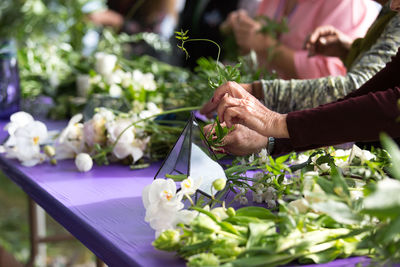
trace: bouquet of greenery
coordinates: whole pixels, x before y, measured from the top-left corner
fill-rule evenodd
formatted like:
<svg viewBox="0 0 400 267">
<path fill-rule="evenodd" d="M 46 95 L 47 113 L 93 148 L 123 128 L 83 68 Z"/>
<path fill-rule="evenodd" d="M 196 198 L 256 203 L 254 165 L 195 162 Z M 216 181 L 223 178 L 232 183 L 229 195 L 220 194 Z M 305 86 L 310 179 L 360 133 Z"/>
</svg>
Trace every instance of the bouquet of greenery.
<svg viewBox="0 0 400 267">
<path fill-rule="evenodd" d="M 174 252 L 188 261 L 188 266 L 276 266 L 285 264 L 296 260 L 301 263 L 322 263 L 331 261 L 337 258 L 358 255 L 364 255 L 374 258 L 374 264 L 384 266 L 400 260 L 400 255 L 398 251 L 400 231 L 398 226 L 400 201 L 398 196 L 400 173 L 400 152 L 396 145 L 387 137 L 383 135 L 382 140 L 387 150 L 377 149 L 370 151 L 362 150 L 355 146 L 350 151 L 330 148 L 310 151 L 304 154 L 297 155 L 293 154 L 274 159 L 270 157 L 263 150 L 259 155 L 248 158 L 239 158 L 225 171 L 228 180 L 226 184 L 218 179 L 212 184 L 215 190 L 229 191 L 235 194 L 233 199 L 248 205 L 248 197 L 253 197 L 253 203 L 262 203 L 269 208 L 251 206 L 235 209 L 223 201 L 221 207 L 212 207 L 222 200 L 214 199 L 207 203 L 200 202 L 186 210 L 181 202 L 184 197 L 189 198 L 199 186 L 189 177 L 181 183 L 181 191 L 175 193 L 175 182 L 169 180 L 157 179 L 143 191 L 143 202 L 146 209 L 146 220 L 156 232 L 156 239 L 153 244 L 158 249 Z M 248 177 L 249 170 L 256 170 L 252 177 Z M 156 194 L 158 189 L 165 193 Z M 389 178 L 387 172 L 396 178 Z"/>
</svg>

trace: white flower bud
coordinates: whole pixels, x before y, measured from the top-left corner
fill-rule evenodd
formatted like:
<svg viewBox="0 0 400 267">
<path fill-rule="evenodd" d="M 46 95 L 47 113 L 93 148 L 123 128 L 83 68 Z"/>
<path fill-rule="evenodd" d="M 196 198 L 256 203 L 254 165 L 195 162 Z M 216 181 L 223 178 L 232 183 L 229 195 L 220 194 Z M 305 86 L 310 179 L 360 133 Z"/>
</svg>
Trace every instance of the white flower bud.
<svg viewBox="0 0 400 267">
<path fill-rule="evenodd" d="M 92 159 L 89 154 L 85 153 L 81 153 L 77 155 L 75 159 L 75 164 L 77 168 L 80 172 L 85 172 L 90 171 L 93 165 L 93 163 Z"/>
</svg>

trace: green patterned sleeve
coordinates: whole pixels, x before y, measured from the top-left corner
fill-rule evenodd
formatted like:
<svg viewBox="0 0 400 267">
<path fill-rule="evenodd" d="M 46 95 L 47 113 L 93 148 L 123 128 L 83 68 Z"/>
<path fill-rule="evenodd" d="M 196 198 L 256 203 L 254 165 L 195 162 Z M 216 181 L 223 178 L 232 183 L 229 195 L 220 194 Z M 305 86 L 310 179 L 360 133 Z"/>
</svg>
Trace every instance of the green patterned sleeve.
<svg viewBox="0 0 400 267">
<path fill-rule="evenodd" d="M 275 111 L 282 113 L 316 107 L 316 106 L 334 101 L 357 89 L 384 67 L 396 53 L 400 45 L 400 16 L 396 15 L 390 20 L 381 36 L 371 48 L 371 49 L 361 54 L 356 60 L 348 72 L 346 76 L 326 77 L 308 80 L 283 80 L 279 79 L 273 80 L 262 80 L 264 95 L 264 102 L 267 107 Z"/>
</svg>

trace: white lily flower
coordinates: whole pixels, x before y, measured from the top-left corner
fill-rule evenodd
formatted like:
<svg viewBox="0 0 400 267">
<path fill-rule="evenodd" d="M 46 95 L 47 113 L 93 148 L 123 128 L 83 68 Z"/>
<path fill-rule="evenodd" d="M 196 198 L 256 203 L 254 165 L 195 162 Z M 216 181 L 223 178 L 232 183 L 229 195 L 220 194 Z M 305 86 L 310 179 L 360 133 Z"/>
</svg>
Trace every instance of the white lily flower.
<svg viewBox="0 0 400 267">
<path fill-rule="evenodd" d="M 75 160 L 75 164 L 77 168 L 80 172 L 87 172 L 91 170 L 93 165 L 93 161 L 89 154 L 85 153 L 80 153 L 76 156 Z"/>
<path fill-rule="evenodd" d="M 95 69 L 99 74 L 103 75 L 107 75 L 112 73 L 115 67 L 117 61 L 117 57 L 116 55 L 108 54 L 101 52 L 99 52 L 95 54 L 96 63 L 95 61 Z"/>
<path fill-rule="evenodd" d="M 18 128 L 15 132 L 15 138 L 16 144 L 13 150 L 14 152 L 9 156 L 16 157 L 25 166 L 33 166 L 40 162 L 44 160 L 45 157 L 44 154 L 40 153 L 40 144 L 46 140 L 47 136 L 47 129 L 46 125 L 39 121 L 33 121 L 22 127 Z"/>
<path fill-rule="evenodd" d="M 89 75 L 83 75 L 81 74 L 77 76 L 76 84 L 77 88 L 77 95 L 81 97 L 87 97 L 91 86 L 90 81 L 91 79 Z"/>
</svg>

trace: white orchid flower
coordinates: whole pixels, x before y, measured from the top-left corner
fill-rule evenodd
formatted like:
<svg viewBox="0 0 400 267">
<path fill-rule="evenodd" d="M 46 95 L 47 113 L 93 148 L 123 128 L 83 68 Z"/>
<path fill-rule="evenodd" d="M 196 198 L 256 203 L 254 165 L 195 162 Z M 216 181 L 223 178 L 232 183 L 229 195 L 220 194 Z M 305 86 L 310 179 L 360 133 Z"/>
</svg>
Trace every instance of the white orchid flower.
<svg viewBox="0 0 400 267">
<path fill-rule="evenodd" d="M 102 75 L 108 75 L 112 73 L 115 67 L 117 60 L 117 56 L 115 55 L 105 53 L 101 52 L 99 52 L 95 54 L 96 63 L 95 61 L 95 71 Z"/>
<path fill-rule="evenodd" d="M 173 224 L 177 222 L 178 211 L 183 209 L 184 205 L 181 201 L 183 195 L 177 195 L 175 182 L 171 179 L 155 179 L 151 184 L 145 187 L 142 193 L 142 198 L 143 204 L 146 210 L 145 221 L 150 223 L 150 226 L 159 233 L 165 230 L 174 228 L 176 225 Z"/>
<path fill-rule="evenodd" d="M 73 159 L 78 154 L 84 151 L 83 125 L 84 124 L 80 123 L 83 117 L 82 114 L 77 114 L 71 118 L 67 126 L 61 133 L 59 137 L 55 143 L 56 155 L 56 159 Z"/>
<path fill-rule="evenodd" d="M 77 95 L 81 97 L 87 97 L 90 89 L 91 84 L 90 81 L 91 79 L 89 75 L 82 75 L 82 74 L 77 76 L 76 84 L 77 90 Z"/>
<path fill-rule="evenodd" d="M 77 168 L 80 172 L 87 172 L 91 170 L 93 166 L 93 161 L 89 154 L 85 153 L 80 153 L 76 156 L 75 160 L 75 164 Z"/>
<path fill-rule="evenodd" d="M 18 128 L 26 126 L 29 123 L 34 121 L 34 118 L 28 113 L 22 111 L 14 113 L 10 117 L 10 122 L 5 125 L 4 130 L 9 132 L 9 137 L 7 141 L 5 142 L 4 146 L 14 146 L 15 144 L 15 139 L 14 134 Z"/>
<path fill-rule="evenodd" d="M 15 157 L 21 161 L 22 165 L 27 166 L 33 166 L 44 160 L 45 158 L 44 154 L 40 153 L 40 144 L 44 142 L 47 138 L 47 129 L 46 125 L 39 121 L 32 121 L 26 125 L 17 129 L 14 135 L 16 144 L 13 149 L 13 153 L 8 156 Z"/>
<path fill-rule="evenodd" d="M 144 156 L 144 150 L 145 150 L 150 139 L 146 138 L 141 140 L 135 138 L 135 127 L 132 126 L 125 131 L 120 138 L 114 147 L 113 154 L 119 159 L 123 159 L 130 155 L 132 156 L 134 162 L 135 162 Z M 119 136 L 126 128 L 130 126 L 132 122 L 126 119 L 118 119 L 118 120 L 111 122 L 106 125 L 108 134 L 108 142 L 112 143 L 116 142 Z"/>
<path fill-rule="evenodd" d="M 202 182 L 202 181 L 201 177 L 200 179 L 193 180 L 189 175 L 188 178 L 182 181 L 181 184 L 181 190 L 179 193 L 186 195 L 193 195 L 197 190 L 200 186 Z"/>
</svg>

